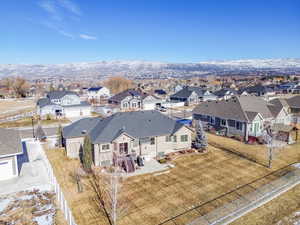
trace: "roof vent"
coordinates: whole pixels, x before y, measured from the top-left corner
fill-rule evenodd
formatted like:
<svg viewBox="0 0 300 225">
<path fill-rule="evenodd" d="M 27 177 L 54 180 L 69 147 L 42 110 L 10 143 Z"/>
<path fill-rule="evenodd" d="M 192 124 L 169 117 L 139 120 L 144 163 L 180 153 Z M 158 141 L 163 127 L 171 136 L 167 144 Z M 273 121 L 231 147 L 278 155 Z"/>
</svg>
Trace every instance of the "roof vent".
<svg viewBox="0 0 300 225">
<path fill-rule="evenodd" d="M 82 134 L 86 134 L 87 132 L 87 130 L 82 130 L 81 132 Z"/>
</svg>

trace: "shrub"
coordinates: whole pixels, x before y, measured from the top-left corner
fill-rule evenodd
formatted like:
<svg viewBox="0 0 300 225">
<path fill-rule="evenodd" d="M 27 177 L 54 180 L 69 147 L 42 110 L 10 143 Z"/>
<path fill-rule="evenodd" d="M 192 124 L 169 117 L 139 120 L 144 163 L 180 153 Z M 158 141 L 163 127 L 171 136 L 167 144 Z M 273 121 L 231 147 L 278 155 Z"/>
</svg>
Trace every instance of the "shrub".
<svg viewBox="0 0 300 225">
<path fill-rule="evenodd" d="M 48 114 L 47 113 L 46 120 L 51 120 L 51 116 L 52 115 Z"/>
<path fill-rule="evenodd" d="M 159 159 L 158 162 L 162 164 L 166 163 L 167 161 L 164 157 L 163 159 Z"/>
</svg>

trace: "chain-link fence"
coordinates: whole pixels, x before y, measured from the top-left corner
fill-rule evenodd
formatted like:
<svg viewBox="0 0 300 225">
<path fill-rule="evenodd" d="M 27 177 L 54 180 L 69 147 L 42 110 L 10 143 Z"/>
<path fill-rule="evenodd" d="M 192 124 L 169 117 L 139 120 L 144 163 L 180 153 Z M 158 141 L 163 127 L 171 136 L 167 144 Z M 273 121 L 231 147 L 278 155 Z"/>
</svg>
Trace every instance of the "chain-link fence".
<svg viewBox="0 0 300 225">
<path fill-rule="evenodd" d="M 241 197 L 222 206 L 196 219 L 187 225 L 213 225 L 228 224 L 233 221 L 247 213 L 255 209 L 264 204 L 300 183 L 300 169 L 296 169 L 286 173 L 286 174 L 275 180 L 258 188 L 254 191 L 241 196 Z"/>
</svg>

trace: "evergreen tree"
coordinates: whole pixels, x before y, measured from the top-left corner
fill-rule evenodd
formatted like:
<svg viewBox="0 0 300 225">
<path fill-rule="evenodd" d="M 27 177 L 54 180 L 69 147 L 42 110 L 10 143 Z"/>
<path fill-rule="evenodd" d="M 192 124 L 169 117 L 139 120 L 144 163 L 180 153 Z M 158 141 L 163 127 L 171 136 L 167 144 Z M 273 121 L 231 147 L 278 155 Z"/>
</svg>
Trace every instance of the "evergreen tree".
<svg viewBox="0 0 300 225">
<path fill-rule="evenodd" d="M 83 167 L 88 170 L 90 170 L 93 162 L 92 159 L 93 161 L 92 150 L 92 144 L 89 136 L 86 136 L 84 140 L 83 149 L 83 154 L 82 158 L 83 157 L 82 161 L 83 163 Z"/>
<path fill-rule="evenodd" d="M 201 120 L 198 120 L 196 123 L 196 132 L 195 145 L 196 149 L 206 149 L 208 144 L 207 143 L 207 138 L 204 130 L 203 127 Z"/>
</svg>

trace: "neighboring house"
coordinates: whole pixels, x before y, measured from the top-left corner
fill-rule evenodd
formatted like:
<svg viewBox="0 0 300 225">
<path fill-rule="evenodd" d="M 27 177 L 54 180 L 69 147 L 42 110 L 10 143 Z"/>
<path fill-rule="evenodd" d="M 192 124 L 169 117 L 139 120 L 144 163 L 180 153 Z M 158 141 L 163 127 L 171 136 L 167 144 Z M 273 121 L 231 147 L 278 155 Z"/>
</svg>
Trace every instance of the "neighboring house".
<svg viewBox="0 0 300 225">
<path fill-rule="evenodd" d="M 183 89 L 183 86 L 179 84 L 176 84 L 173 89 L 174 94 L 175 93 Z"/>
<path fill-rule="evenodd" d="M 227 100 L 205 102 L 198 105 L 193 112 L 193 119 L 203 121 L 207 126 L 212 127 L 217 131 L 219 130 L 227 136 L 240 136 L 246 141 L 248 141 L 249 137 L 257 137 L 261 136 L 265 128 L 266 127 L 278 122 L 289 124 L 289 121 L 284 119 L 288 116 L 288 112 L 284 109 L 280 109 L 258 97 L 254 96 L 241 96 L 239 97 L 235 96 Z"/>
<path fill-rule="evenodd" d="M 224 88 L 222 89 L 221 89 L 217 91 L 216 91 L 212 94 L 216 95 L 219 100 L 223 100 L 222 99 L 226 100 L 232 97 L 233 96 L 239 95 L 237 94 L 239 93 L 235 90 L 230 88 Z"/>
<path fill-rule="evenodd" d="M 108 88 L 104 87 L 91 87 L 93 88 L 89 88 L 87 92 L 88 100 L 90 101 L 94 101 L 98 102 L 102 100 L 100 99 L 105 99 L 109 97 L 110 97 L 110 90 Z"/>
<path fill-rule="evenodd" d="M 185 86 L 184 88 L 174 94 L 170 96 L 170 100 L 173 101 L 183 102 L 187 105 L 194 104 L 196 104 L 202 101 L 215 100 L 217 99 L 217 96 L 216 96 L 210 92 L 199 87 L 195 87 Z"/>
<path fill-rule="evenodd" d="M 262 84 L 256 84 L 258 85 L 251 86 L 244 88 L 242 88 L 239 92 L 239 93 L 241 96 L 243 92 L 245 94 L 247 93 L 251 95 L 262 96 L 274 95 L 275 93 L 275 91 L 270 88 L 269 88 L 266 86 L 260 85 Z"/>
<path fill-rule="evenodd" d="M 45 98 L 42 98 L 38 100 L 37 105 L 37 114 L 41 116 L 42 117 L 44 117 L 48 115 L 55 116 L 61 116 L 69 118 L 73 117 L 88 116 L 91 114 L 91 106 L 87 102 L 83 102 L 81 101 L 79 96 L 74 92 L 68 91 L 51 91 L 53 92 L 48 92 Z"/>
<path fill-rule="evenodd" d="M 84 137 L 88 135 L 91 139 L 93 147 L 94 163 L 97 166 L 106 166 L 112 164 L 114 153 L 123 156 L 129 155 L 140 156 L 148 159 L 168 153 L 191 148 L 192 130 L 186 126 L 154 110 L 145 111 L 120 112 L 104 119 L 96 118 L 90 118 L 82 119 L 70 125 L 63 128 L 63 137 L 64 143 L 68 157 L 75 158 L 81 158 L 83 148 Z"/>
<path fill-rule="evenodd" d="M 283 83 L 279 85 L 279 89 L 280 89 L 282 93 L 286 94 L 288 93 L 292 93 L 294 88 L 298 85 L 297 84 L 293 82 L 285 82 L 287 83 Z"/>
<path fill-rule="evenodd" d="M 167 94 L 165 90 L 161 89 L 156 89 L 155 91 L 154 89 L 154 94 L 160 95 L 161 96 L 165 96 Z"/>
<path fill-rule="evenodd" d="M 17 130 L 0 128 L 0 181 L 10 179 L 15 177 L 18 176 L 19 172 L 17 156 L 22 155 L 23 153 L 21 139 Z"/>
<path fill-rule="evenodd" d="M 117 105 L 119 106 L 121 110 L 127 111 L 136 110 L 150 110 L 155 109 L 156 105 L 161 104 L 162 100 L 141 91 L 132 89 L 129 89 L 119 93 L 108 99 L 108 103 L 112 104 Z"/>
<path fill-rule="evenodd" d="M 291 114 L 292 120 L 291 118 L 292 122 L 292 123 L 296 124 L 300 124 L 300 95 L 296 95 L 298 96 L 294 96 L 287 99 L 286 100 L 289 107 L 289 113 Z"/>
<path fill-rule="evenodd" d="M 300 85 L 295 86 L 292 90 L 292 93 L 295 94 L 300 94 Z"/>
</svg>

